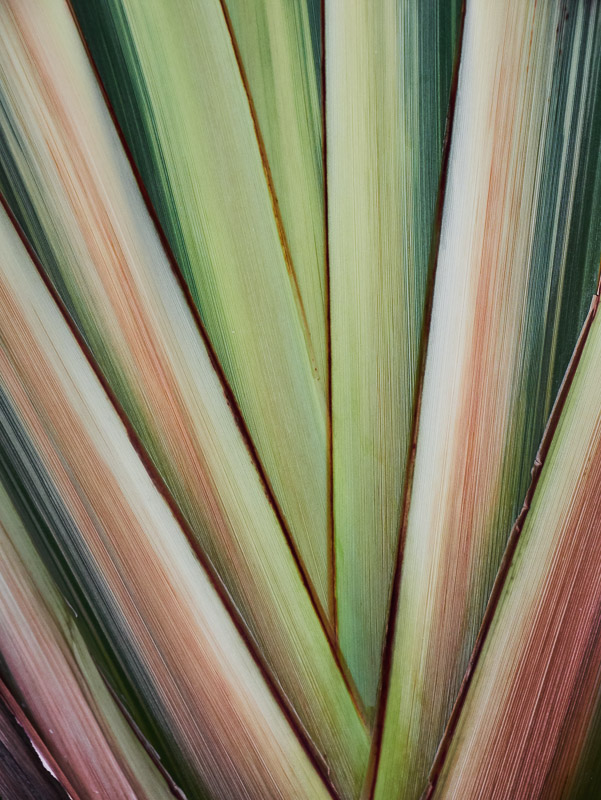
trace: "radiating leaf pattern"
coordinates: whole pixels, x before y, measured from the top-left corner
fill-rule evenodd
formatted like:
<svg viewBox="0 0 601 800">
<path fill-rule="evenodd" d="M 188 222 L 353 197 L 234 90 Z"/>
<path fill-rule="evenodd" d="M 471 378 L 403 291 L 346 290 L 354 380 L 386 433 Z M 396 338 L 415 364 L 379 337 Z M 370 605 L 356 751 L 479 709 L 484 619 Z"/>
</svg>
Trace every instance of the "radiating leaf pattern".
<svg viewBox="0 0 601 800">
<path fill-rule="evenodd" d="M 176 15 L 169 0 L 111 0 L 101 3 L 73 3 L 114 108 L 171 245 L 241 409 L 275 493 L 323 607 L 328 608 L 329 555 L 327 521 L 326 385 L 320 376 L 298 290 L 296 274 L 281 239 L 249 104 L 220 0 L 180 1 Z"/>
<path fill-rule="evenodd" d="M 3 152 L 3 185 L 10 186 L 13 203 L 48 273 L 69 308 L 109 384 L 192 529 L 197 544 L 208 555 L 289 700 L 334 772 L 338 758 L 346 779 L 359 783 L 368 748 L 367 733 L 355 708 L 297 566 L 226 397 L 223 386 L 142 201 L 66 7 L 39 2 L 36 11 L 3 26 L 5 48 L 0 56 L 4 88 L 0 126 L 7 144 Z M 48 60 L 46 42 L 62 55 Z M 354 753 L 352 764 L 343 751 L 350 743 Z"/>
<path fill-rule="evenodd" d="M 6 215 L 2 215 L 0 231 L 3 256 L 0 266 L 0 362 L 4 447 L 31 500 L 45 518 L 52 540 L 46 544 L 67 579 L 86 602 L 92 632 L 108 651 L 105 655 L 130 695 L 130 710 L 142 717 L 138 724 L 188 798 L 267 796 L 327 797 L 329 793 L 298 735 L 291 726 L 284 701 L 253 652 L 252 639 L 245 634 L 224 603 L 226 596 L 203 566 L 168 504 L 158 491 L 135 450 L 120 419 L 28 257 Z M 348 788 L 357 760 L 339 773 L 342 785 Z M 353 758 L 347 750 L 340 758 Z"/>
<path fill-rule="evenodd" d="M 1 800 L 418 800 L 589 800 L 601 792 L 601 552 L 599 538 L 601 299 L 601 0 L 423 0 L 178 0 L 4 0 L 0 5 L 0 792 Z"/>
</svg>

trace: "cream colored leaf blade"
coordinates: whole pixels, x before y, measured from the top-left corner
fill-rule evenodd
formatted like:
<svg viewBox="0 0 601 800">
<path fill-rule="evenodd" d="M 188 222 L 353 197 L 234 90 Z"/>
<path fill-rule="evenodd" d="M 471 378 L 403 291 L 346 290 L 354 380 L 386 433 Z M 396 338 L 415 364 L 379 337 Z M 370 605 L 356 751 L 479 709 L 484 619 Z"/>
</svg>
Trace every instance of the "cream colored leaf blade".
<svg viewBox="0 0 601 800">
<path fill-rule="evenodd" d="M 328 610 L 329 560 L 327 509 L 326 386 L 318 373 L 294 268 L 283 245 L 249 103 L 224 11 L 219 0 L 178 3 L 177 14 L 168 0 L 117 0 L 101 4 L 77 3 L 73 5 L 118 118 L 160 220 L 250 432 L 268 478 L 321 603 Z"/>
<path fill-rule="evenodd" d="M 595 286 L 600 242 L 596 220 L 601 201 L 598 85 L 601 66 L 599 5 L 579 3 L 566 17 L 564 4 L 509 3 L 501 6 L 482 0 L 467 8 L 457 101 L 421 408 L 414 475 L 400 578 L 389 687 L 375 798 L 387 798 L 394 789 L 408 798 L 420 796 L 464 673 L 511 526 L 521 506 L 530 478 L 530 472 L 551 405 Z"/>
</svg>

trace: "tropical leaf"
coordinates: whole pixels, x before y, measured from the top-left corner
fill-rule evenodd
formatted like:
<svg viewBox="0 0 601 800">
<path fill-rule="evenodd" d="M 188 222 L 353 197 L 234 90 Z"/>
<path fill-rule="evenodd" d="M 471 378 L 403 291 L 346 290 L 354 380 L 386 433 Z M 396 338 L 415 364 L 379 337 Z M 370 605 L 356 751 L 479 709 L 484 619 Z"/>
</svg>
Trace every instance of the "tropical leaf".
<svg viewBox="0 0 601 800">
<path fill-rule="evenodd" d="M 601 240 L 595 218 L 600 202 L 601 109 L 598 94 L 601 65 L 601 17 L 596 6 L 581 4 L 567 17 L 564 3 L 473 3 L 467 8 L 455 117 L 413 477 L 403 554 L 385 718 L 375 797 L 388 799 L 396 790 L 404 797 L 419 797 L 462 679 L 511 527 L 522 503 L 534 459 L 554 397 L 594 291 Z"/>
<path fill-rule="evenodd" d="M 6 145 L 3 151 L 3 183 L 39 256 L 134 429 L 139 446 L 146 449 L 191 528 L 195 542 L 216 569 L 273 672 L 313 740 L 325 753 L 332 743 L 347 766 L 348 739 L 355 739 L 351 780 L 360 781 L 368 749 L 367 735 L 280 525 L 216 369 L 141 198 L 66 7 L 39 2 L 34 13 L 4 21 L 2 33 L 5 46 L 0 57 L 4 89 L 0 125 Z M 336 772 L 335 755 L 330 766 Z"/>
<path fill-rule="evenodd" d="M 588 800 L 601 793 L 601 553 L 599 540 L 601 305 L 601 2 L 597 0 L 514 0 L 342 2 L 338 0 L 7 0 L 0 4 L 0 791 L 1 800 L 168 800 L 435 800 Z"/>
<path fill-rule="evenodd" d="M 74 3 L 82 28 L 122 128 L 159 217 L 249 429 L 274 492 L 323 607 L 328 609 L 330 570 L 327 513 L 326 383 L 319 374 L 296 276 L 269 185 L 249 103 L 223 7 L 219 0 L 179 2 L 176 15 L 169 0 L 111 0 L 101 3 Z"/>
</svg>

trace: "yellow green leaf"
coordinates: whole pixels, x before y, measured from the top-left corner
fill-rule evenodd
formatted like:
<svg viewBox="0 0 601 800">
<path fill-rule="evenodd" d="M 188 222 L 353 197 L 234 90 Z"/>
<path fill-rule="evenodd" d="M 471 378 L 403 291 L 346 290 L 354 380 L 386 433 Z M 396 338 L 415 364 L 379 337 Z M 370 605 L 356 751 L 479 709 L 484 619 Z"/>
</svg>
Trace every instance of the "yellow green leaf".
<svg viewBox="0 0 601 800">
<path fill-rule="evenodd" d="M 225 0 L 230 27 L 240 59 L 274 189 L 298 286 L 320 380 L 326 385 L 328 377 L 327 348 L 327 291 L 325 263 L 325 226 L 322 119 L 320 3 L 316 0 Z"/>
<path fill-rule="evenodd" d="M 320 375 L 299 290 L 297 277 L 276 215 L 250 105 L 221 0 L 188 0 L 178 3 L 176 14 L 170 0 L 112 0 L 106 3 L 73 3 L 84 33 L 152 201 L 255 444 L 270 483 L 322 605 L 329 608 L 329 557 L 327 508 L 326 386 Z"/>
</svg>

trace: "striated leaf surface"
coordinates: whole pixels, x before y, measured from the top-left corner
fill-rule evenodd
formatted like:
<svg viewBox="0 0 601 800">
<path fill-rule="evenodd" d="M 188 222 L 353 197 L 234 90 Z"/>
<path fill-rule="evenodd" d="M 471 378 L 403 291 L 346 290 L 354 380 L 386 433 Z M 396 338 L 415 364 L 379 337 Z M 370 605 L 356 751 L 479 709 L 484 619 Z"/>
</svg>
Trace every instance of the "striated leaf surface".
<svg viewBox="0 0 601 800">
<path fill-rule="evenodd" d="M 459 16 L 460 2 L 386 0 L 376 3 L 325 0 L 325 39 L 328 211 L 331 314 L 333 481 L 333 507 L 338 628 L 342 650 L 368 708 L 375 704 L 383 639 L 400 526 L 402 498 L 411 433 L 413 404 L 443 142 Z"/>
<path fill-rule="evenodd" d="M 288 703 L 285 693 L 260 658 L 255 640 L 248 635 L 230 598 L 194 546 L 190 533 L 160 491 L 158 475 L 142 463 L 129 437 L 133 433 L 123 424 L 5 215 L 1 217 L 2 255 L 0 263 L 0 373 L 3 449 L 28 501 L 46 521 L 46 537 L 38 545 L 52 563 L 70 603 L 88 623 L 100 662 L 115 690 L 125 696 L 126 708 L 188 798 L 329 797 L 327 770 L 344 793 L 352 795 L 365 746 L 350 729 L 340 733 L 333 752 L 322 758 Z M 331 692 L 322 727 L 330 730 L 341 709 Z M 323 679 L 304 661 L 306 685 L 312 688 Z"/>
<path fill-rule="evenodd" d="M 74 3 L 82 28 L 145 184 L 251 434 L 268 477 L 322 605 L 328 607 L 329 556 L 327 518 L 326 387 L 319 373 L 297 284 L 297 276 L 276 216 L 248 99 L 224 12 L 219 0 L 184 0 L 175 11 L 170 0 L 111 0 L 105 3 Z"/>
<path fill-rule="evenodd" d="M 601 395 L 598 378 L 601 367 L 601 319 L 593 320 L 583 353 L 548 453 L 534 497 L 506 574 L 500 576 L 500 596 L 489 612 L 492 617 L 469 687 L 460 707 L 457 726 L 451 736 L 439 776 L 433 776 L 428 797 L 461 798 L 479 796 L 493 799 L 510 797 L 557 798 L 574 797 L 574 780 L 586 740 L 594 727 L 594 713 L 601 686 L 601 546 L 599 538 L 601 459 Z M 593 314 L 600 303 L 597 295 L 593 303 Z M 595 786 L 590 787 L 589 798 L 595 795 Z"/>
<path fill-rule="evenodd" d="M 131 800 L 167 800 L 174 797 L 165 780 L 141 745 L 109 694 L 76 626 L 76 616 L 59 594 L 34 547 L 7 490 L 0 484 L 0 641 L 1 671 L 5 681 L 13 686 L 45 746 L 68 781 L 66 788 L 78 798 L 121 798 Z M 16 493 L 18 478 L 9 474 L 2 476 Z M 6 472 L 7 460 L 5 456 L 0 462 L 0 472 Z M 28 523 L 34 525 L 34 520 L 29 516 Z"/>
<path fill-rule="evenodd" d="M 576 764 L 572 763 L 571 773 L 566 782 L 566 788 L 571 800 L 588 800 L 601 785 L 601 681 L 597 681 L 596 692 L 593 698 L 587 698 L 594 709 L 593 716 L 581 746 L 580 755 L 575 757 Z M 591 710 L 587 708 L 587 722 Z"/>
<path fill-rule="evenodd" d="M 367 755 L 367 735 L 293 557 L 212 359 L 147 213 L 66 7 L 40 1 L 25 15 L 17 4 L 2 13 L 0 62 L 3 89 L 0 127 L 6 143 L 2 151 L 2 184 L 46 270 L 91 349 L 100 368 L 194 533 L 195 541 L 209 557 L 304 726 L 341 784 L 360 782 Z"/>
<path fill-rule="evenodd" d="M 325 263 L 325 246 L 321 70 L 320 0 L 224 0 L 234 40 L 240 58 L 268 165 L 306 318 L 316 365 L 322 382 L 327 382 L 327 293 Z"/>
<path fill-rule="evenodd" d="M 479 0 L 468 5 L 426 366 L 413 482 L 404 547 L 389 686 L 375 796 L 383 800 L 399 790 L 405 798 L 419 797 L 462 679 L 511 526 L 521 506 L 530 477 L 530 471 L 555 394 L 595 285 L 601 234 L 598 222 L 601 199 L 601 111 L 598 88 L 601 77 L 601 16 L 598 3 L 497 3 Z"/>
</svg>

